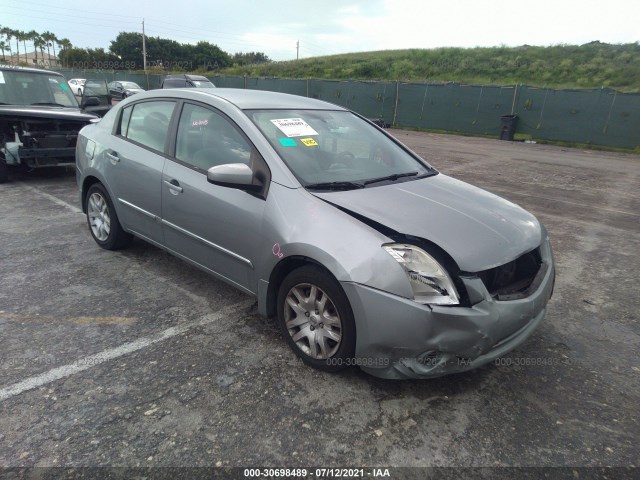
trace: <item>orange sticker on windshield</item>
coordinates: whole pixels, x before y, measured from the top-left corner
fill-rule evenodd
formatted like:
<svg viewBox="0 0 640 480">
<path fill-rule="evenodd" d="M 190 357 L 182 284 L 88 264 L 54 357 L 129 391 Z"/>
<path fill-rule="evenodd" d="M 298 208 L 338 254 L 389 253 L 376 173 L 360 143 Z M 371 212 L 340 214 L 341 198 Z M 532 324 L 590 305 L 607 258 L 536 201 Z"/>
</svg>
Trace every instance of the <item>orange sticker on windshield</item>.
<svg viewBox="0 0 640 480">
<path fill-rule="evenodd" d="M 301 144 L 302 142 L 305 146 L 309 147 L 314 146 L 318 146 L 318 143 L 312 138 L 304 138 L 300 139 Z"/>
</svg>

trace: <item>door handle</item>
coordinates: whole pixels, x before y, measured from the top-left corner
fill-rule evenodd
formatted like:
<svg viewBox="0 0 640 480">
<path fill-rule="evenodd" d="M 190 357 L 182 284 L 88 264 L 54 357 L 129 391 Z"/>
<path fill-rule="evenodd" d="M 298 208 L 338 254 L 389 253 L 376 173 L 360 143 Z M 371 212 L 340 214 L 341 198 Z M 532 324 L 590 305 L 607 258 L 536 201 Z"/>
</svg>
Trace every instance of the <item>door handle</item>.
<svg viewBox="0 0 640 480">
<path fill-rule="evenodd" d="M 117 163 L 121 160 L 120 159 L 117 154 L 117 153 L 113 152 L 115 153 L 106 152 L 107 157 L 108 157 L 113 164 Z"/>
<path fill-rule="evenodd" d="M 173 191 L 177 193 L 182 193 L 183 189 L 175 179 L 170 181 L 164 179 L 164 183 Z"/>
</svg>

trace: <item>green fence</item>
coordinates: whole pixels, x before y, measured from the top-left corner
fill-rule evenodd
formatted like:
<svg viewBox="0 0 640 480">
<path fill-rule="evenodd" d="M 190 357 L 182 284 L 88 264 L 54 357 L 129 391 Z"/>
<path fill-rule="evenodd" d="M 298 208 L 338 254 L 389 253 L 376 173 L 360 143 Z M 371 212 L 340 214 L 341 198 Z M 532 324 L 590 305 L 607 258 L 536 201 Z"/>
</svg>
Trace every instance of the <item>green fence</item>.
<svg viewBox="0 0 640 480">
<path fill-rule="evenodd" d="M 500 115 L 511 114 L 514 92 L 514 87 L 470 86 L 451 84 L 428 84 L 400 83 L 398 91 L 398 105 L 395 123 L 399 126 L 415 127 L 439 130 L 453 131 L 476 134 L 498 135 L 501 129 Z"/>
<path fill-rule="evenodd" d="M 640 147 L 640 94 L 626 94 L 607 89 L 585 90 L 551 90 L 522 86 L 517 93 L 516 110 L 520 117 L 518 127 L 518 132 L 531 135 L 533 138 L 600 145 L 632 149 Z"/>
<path fill-rule="evenodd" d="M 321 99 L 353 110 L 369 118 L 382 118 L 388 123 L 400 127 L 421 128 L 473 134 L 499 136 L 501 129 L 501 115 L 518 113 L 519 119 L 516 132 L 534 139 L 590 144 L 629 149 L 640 149 L 640 94 L 627 94 L 607 89 L 581 90 L 556 90 L 523 86 L 494 86 L 376 81 L 264 78 L 233 76 L 215 76 L 210 78 L 217 87 L 255 89 L 281 92 Z M 75 70 L 62 70 L 67 79 L 76 77 L 134 81 L 147 89 L 159 88 L 163 75 L 131 73 L 122 71 L 102 72 Z"/>
</svg>

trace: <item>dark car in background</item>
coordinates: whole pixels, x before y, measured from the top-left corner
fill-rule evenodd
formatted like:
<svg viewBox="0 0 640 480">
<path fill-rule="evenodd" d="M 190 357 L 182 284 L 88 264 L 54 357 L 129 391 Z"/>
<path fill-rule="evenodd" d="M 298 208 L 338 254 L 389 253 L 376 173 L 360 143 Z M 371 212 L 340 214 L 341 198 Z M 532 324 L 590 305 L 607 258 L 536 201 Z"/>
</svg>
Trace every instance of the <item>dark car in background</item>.
<svg viewBox="0 0 640 480">
<path fill-rule="evenodd" d="M 145 90 L 137 84 L 133 82 L 127 81 L 113 81 L 108 84 L 108 91 L 112 98 L 117 100 L 121 100 L 137 93 L 143 92 Z"/>
<path fill-rule="evenodd" d="M 161 88 L 215 88 L 215 85 L 207 78 L 200 75 L 178 74 L 168 75 L 163 81 Z"/>
<path fill-rule="evenodd" d="M 75 149 L 79 130 L 98 117 L 82 111 L 65 77 L 58 73 L 44 70 L 9 66 L 0 66 L 0 184 L 8 180 L 8 166 L 12 165 L 28 170 L 41 167 L 71 164 L 75 163 Z"/>
</svg>

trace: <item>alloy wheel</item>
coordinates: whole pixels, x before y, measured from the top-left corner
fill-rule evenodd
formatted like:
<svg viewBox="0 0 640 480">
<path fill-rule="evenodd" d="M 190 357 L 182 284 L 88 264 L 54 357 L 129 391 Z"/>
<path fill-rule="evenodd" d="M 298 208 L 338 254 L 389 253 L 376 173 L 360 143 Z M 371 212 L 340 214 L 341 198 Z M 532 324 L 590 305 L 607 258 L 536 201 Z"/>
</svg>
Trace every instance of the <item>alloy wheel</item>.
<svg viewBox="0 0 640 480">
<path fill-rule="evenodd" d="M 111 229 L 111 220 L 107 203 L 104 197 L 99 192 L 93 192 L 89 198 L 88 205 L 88 215 L 91 229 L 93 234 L 98 240 L 103 242 L 108 239 Z"/>
<path fill-rule="evenodd" d="M 286 297 L 285 314 L 285 324 L 288 331 L 298 348 L 311 358 L 321 360 L 330 358 L 338 351 L 342 338 L 342 323 L 336 307 L 330 297 L 321 289 L 317 286 L 309 283 L 301 283 L 291 288 Z"/>
</svg>

